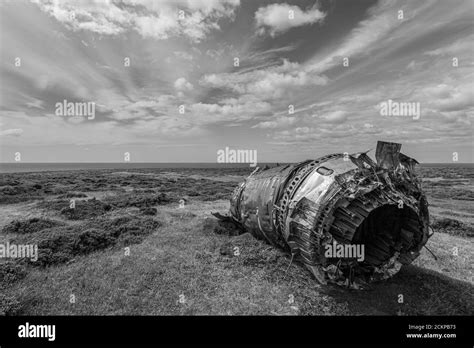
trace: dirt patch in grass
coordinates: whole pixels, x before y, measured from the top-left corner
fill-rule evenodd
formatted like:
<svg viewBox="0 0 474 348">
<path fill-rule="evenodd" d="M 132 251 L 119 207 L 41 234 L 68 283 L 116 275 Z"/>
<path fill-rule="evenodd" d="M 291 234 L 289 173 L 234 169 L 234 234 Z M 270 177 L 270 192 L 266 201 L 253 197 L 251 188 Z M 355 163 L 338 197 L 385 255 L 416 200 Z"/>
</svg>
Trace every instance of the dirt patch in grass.
<svg viewBox="0 0 474 348">
<path fill-rule="evenodd" d="M 439 232 L 446 233 L 452 235 L 464 237 L 474 237 L 474 229 L 472 225 L 465 223 L 455 219 L 449 218 L 435 218 L 432 224 L 432 228 Z"/>
<path fill-rule="evenodd" d="M 253 236 L 248 233 L 246 233 L 239 236 L 234 237 L 227 241 L 222 244 L 219 249 L 220 255 L 232 257 L 236 256 L 240 256 L 242 248 L 252 248 L 256 251 L 260 250 L 256 246 L 260 246 L 260 242 L 256 240 Z M 243 262 L 247 261 L 247 257 Z"/>
<path fill-rule="evenodd" d="M 10 223 L 3 227 L 2 233 L 9 234 L 29 234 L 38 232 L 45 229 L 64 225 L 62 222 L 38 217 L 34 217 L 36 218 L 32 218 L 25 220 L 14 220 L 10 222 Z"/>
<path fill-rule="evenodd" d="M 233 236 L 237 236 L 243 233 L 243 230 L 241 229 L 235 224 L 229 221 L 225 221 L 219 220 L 215 218 L 206 218 L 203 222 L 202 229 L 205 231 L 209 231 L 216 234 L 220 235 Z"/>
</svg>

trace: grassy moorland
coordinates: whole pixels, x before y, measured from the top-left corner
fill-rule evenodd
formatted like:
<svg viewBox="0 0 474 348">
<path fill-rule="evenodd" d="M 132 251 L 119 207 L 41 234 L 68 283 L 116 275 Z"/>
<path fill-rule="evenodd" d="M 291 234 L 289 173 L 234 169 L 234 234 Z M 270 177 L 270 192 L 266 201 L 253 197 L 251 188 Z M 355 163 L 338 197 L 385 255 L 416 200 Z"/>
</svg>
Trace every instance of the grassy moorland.
<svg viewBox="0 0 474 348">
<path fill-rule="evenodd" d="M 153 169 L 118 171 L 110 170 L 0 174 L 0 243 L 38 244 L 40 258 L 35 262 L 25 259 L 0 259 L 0 313 L 8 315 L 76 315 L 81 314 L 114 315 L 134 314 L 147 315 L 241 314 L 284 315 L 400 315 L 473 314 L 474 214 L 472 207 L 474 170 L 470 168 L 422 168 L 423 184 L 428 195 L 435 234 L 428 243 L 428 248 L 437 256 L 437 260 L 425 249 L 413 265 L 405 267 L 392 279 L 373 285 L 372 290 L 352 291 L 334 286 L 320 287 L 307 270 L 280 251 L 246 234 L 239 235 L 210 215 L 211 211 L 226 212 L 229 206 L 228 198 L 235 185 L 250 172 L 249 168 L 239 169 Z M 403 295 L 405 303 L 398 303 L 399 294 Z M 70 207 L 71 200 L 75 200 L 75 208 Z"/>
</svg>

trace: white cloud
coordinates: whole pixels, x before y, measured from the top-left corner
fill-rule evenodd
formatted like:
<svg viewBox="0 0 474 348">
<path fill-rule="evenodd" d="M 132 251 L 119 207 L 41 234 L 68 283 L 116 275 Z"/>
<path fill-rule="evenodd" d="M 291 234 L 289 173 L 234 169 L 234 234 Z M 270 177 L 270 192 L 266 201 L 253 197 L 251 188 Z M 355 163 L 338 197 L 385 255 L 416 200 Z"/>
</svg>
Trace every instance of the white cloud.
<svg viewBox="0 0 474 348">
<path fill-rule="evenodd" d="M 428 105 L 436 110 L 443 112 L 449 112 L 467 110 L 474 107 L 474 86 L 471 82 L 465 85 L 460 85 L 455 87 L 444 84 L 438 85 L 434 87 L 427 87 L 424 91 L 428 98 L 426 98 Z"/>
<path fill-rule="evenodd" d="M 175 81 L 174 86 L 177 91 L 185 92 L 186 91 L 190 91 L 194 89 L 193 85 L 189 82 L 183 77 L 179 78 Z"/>
<path fill-rule="evenodd" d="M 327 113 L 322 116 L 323 119 L 330 123 L 342 123 L 346 121 L 347 119 L 347 112 L 338 110 L 339 111 L 335 111 L 329 112 Z"/>
<path fill-rule="evenodd" d="M 326 77 L 308 73 L 301 69 L 299 63 L 294 63 L 284 60 L 282 64 L 264 69 L 250 71 L 242 73 L 227 73 L 206 75 L 199 81 L 202 86 L 214 88 L 225 88 L 241 94 L 250 94 L 264 100 L 275 99 L 279 98 L 293 91 L 292 89 L 308 86 L 325 85 L 328 81 Z"/>
<path fill-rule="evenodd" d="M 223 124 L 221 125 L 237 124 L 240 122 L 254 120 L 263 117 L 267 117 L 272 114 L 272 105 L 253 96 L 249 95 L 245 95 L 238 98 L 228 98 L 220 100 L 218 103 L 206 103 L 200 102 L 189 105 L 186 109 L 186 119 L 189 123 L 199 127 L 214 124 Z M 177 116 L 182 119 L 182 114 Z"/>
<path fill-rule="evenodd" d="M 194 42 L 198 42 L 206 38 L 207 34 L 220 28 L 218 22 L 222 19 L 233 19 L 235 10 L 240 4 L 240 0 L 185 0 L 178 0 L 174 1 L 168 0 L 125 0 L 126 7 L 120 6 L 112 2 L 96 0 L 79 2 L 72 0 L 57 1 L 53 0 L 30 0 L 35 3 L 45 12 L 74 31 L 81 30 L 91 31 L 99 34 L 114 35 L 133 30 L 137 31 L 140 35 L 157 39 L 167 39 L 172 36 L 184 36 Z M 147 9 L 147 15 L 143 14 L 143 8 Z"/>
<path fill-rule="evenodd" d="M 272 120 L 271 121 L 267 121 L 261 122 L 253 126 L 252 128 L 270 129 L 283 128 L 290 126 L 296 123 L 296 121 L 297 121 L 295 117 L 289 117 L 279 116 L 281 117 L 272 118 Z"/>
<path fill-rule="evenodd" d="M 177 57 L 184 60 L 191 61 L 194 59 L 193 55 L 184 51 L 176 51 L 172 53 Z"/>
<path fill-rule="evenodd" d="M 470 52 L 472 55 L 472 43 L 474 36 L 471 35 L 464 38 L 456 41 L 444 47 L 437 48 L 437 49 L 425 52 L 424 54 L 431 56 L 435 56 L 451 54 L 457 54 L 461 52 Z"/>
<path fill-rule="evenodd" d="M 324 71 L 338 64 L 342 64 L 342 57 L 353 57 L 359 54 L 366 55 L 370 53 L 372 49 L 379 47 L 374 45 L 400 25 L 400 20 L 397 19 L 397 10 L 405 10 L 404 13 L 411 13 L 415 11 L 410 11 L 396 2 L 388 0 L 382 0 L 368 10 L 368 18 L 360 22 L 343 41 L 340 45 L 324 56 L 318 55 L 314 57 L 312 61 L 308 66 L 308 70 L 320 72 Z"/>
<path fill-rule="evenodd" d="M 325 18 L 326 14 L 320 11 L 316 5 L 306 11 L 297 6 L 284 3 L 280 4 L 273 4 L 259 8 L 255 14 L 255 19 L 257 28 L 259 34 L 263 34 L 268 31 L 272 37 L 285 32 L 292 28 L 316 23 L 321 21 Z"/>
<path fill-rule="evenodd" d="M 23 129 L 9 129 L 1 131 L 0 132 L 0 136 L 19 136 L 23 133 Z"/>
<path fill-rule="evenodd" d="M 172 35 L 177 35 L 179 31 L 179 24 L 176 18 L 166 15 L 162 15 L 157 17 L 153 16 L 137 16 L 134 21 L 135 23 L 135 29 L 144 37 L 149 37 L 159 39 L 168 39 Z"/>
<path fill-rule="evenodd" d="M 216 60 L 220 58 L 224 53 L 225 52 L 225 48 L 222 48 L 217 50 L 215 49 L 209 49 L 206 51 L 206 55 L 207 55 L 213 59 Z"/>
<path fill-rule="evenodd" d="M 308 59 L 309 47 L 304 48 L 304 59 L 299 58 L 306 41 L 285 40 L 286 36 L 269 42 L 254 37 L 255 27 L 239 25 L 222 25 L 237 14 L 238 1 L 200 0 L 153 1 L 135 0 L 111 1 L 107 8 L 106 1 L 46 0 L 39 5 L 44 12 L 39 16 L 36 6 L 24 6 L 25 14 L 9 4 L 10 12 L 5 31 L 6 60 L 10 61 L 16 56 L 28 56 L 28 62 L 20 70 L 8 64 L 2 95 L 4 110 L 23 110 L 24 116 L 8 117 L 1 133 L 4 144 L 46 145 L 79 143 L 88 144 L 134 143 L 151 144 L 164 137 L 176 145 L 176 139 L 206 133 L 212 136 L 230 124 L 237 125 L 234 136 L 264 145 L 263 136 L 297 144 L 335 144 L 339 150 L 341 141 L 355 147 L 359 143 L 372 141 L 375 136 L 401 142 L 430 142 L 434 139 L 447 140 L 447 146 L 470 143 L 472 132 L 470 120 L 474 117 L 472 75 L 472 37 L 468 25 L 473 13 L 466 10 L 471 3 L 463 0 L 456 6 L 439 1 L 416 2 L 380 0 L 368 10 L 364 18 L 343 36 L 344 30 L 328 34 L 328 40 L 314 48 L 314 57 Z M 63 95 L 69 99 L 92 100 L 103 106 L 94 122 L 47 117 L 56 97 Z M 294 22 L 288 22 L 288 4 L 273 5 L 280 10 L 270 11 L 266 3 L 261 9 L 258 26 L 259 31 L 275 36 L 310 23 L 296 12 Z M 381 118 L 376 104 L 388 99 L 421 102 L 422 115 L 418 123 L 399 118 Z M 153 43 L 134 35 L 133 50 L 127 37 L 103 38 L 90 32 L 106 35 L 117 35 L 133 32 L 154 39 L 181 38 Z M 204 40 L 220 28 L 233 31 L 197 46 L 190 43 Z M 126 54 L 131 58 L 133 69 L 124 69 L 120 57 Z M 404 9 L 406 19 L 401 22 L 397 19 L 397 9 Z M 350 57 L 350 67 L 342 68 L 343 56 Z M 240 68 L 232 67 L 234 57 L 240 57 Z M 185 115 L 178 113 L 179 104 L 186 104 Z M 452 67 L 452 57 L 459 57 L 459 67 Z M 295 114 L 288 115 L 288 104 L 294 105 Z M 58 21 L 67 37 L 51 29 L 58 29 Z M 185 10 L 185 19 L 178 18 L 178 9 Z M 306 14 L 312 10 L 299 5 L 299 11 Z M 31 31 L 43 38 L 40 42 L 31 36 Z M 31 23 L 28 28 L 10 23 Z M 322 74 L 334 67 L 338 67 L 328 72 L 331 81 Z M 291 57 L 301 63 L 291 62 L 285 58 Z M 239 17 L 247 15 L 246 11 L 240 11 Z M 89 46 L 81 46 L 82 38 Z M 44 129 L 48 129 L 48 137 L 44 137 Z M 310 35 L 303 40 L 314 40 Z"/>
</svg>

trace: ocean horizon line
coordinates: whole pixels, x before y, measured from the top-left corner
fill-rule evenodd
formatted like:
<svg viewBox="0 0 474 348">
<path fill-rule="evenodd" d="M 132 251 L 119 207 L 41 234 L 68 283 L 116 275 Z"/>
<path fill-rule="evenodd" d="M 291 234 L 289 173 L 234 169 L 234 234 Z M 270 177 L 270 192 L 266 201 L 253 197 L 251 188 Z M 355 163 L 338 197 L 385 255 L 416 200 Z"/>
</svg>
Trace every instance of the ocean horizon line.
<svg viewBox="0 0 474 348">
<path fill-rule="evenodd" d="M 240 166 L 244 165 L 249 165 L 249 163 L 229 163 L 207 162 L 132 162 L 134 161 L 126 162 L 30 162 L 23 161 L 19 162 L 0 162 L 0 165 L 5 164 L 13 164 L 17 165 L 26 164 L 204 164 L 227 165 L 235 165 Z M 451 164 L 455 165 L 462 164 L 474 164 L 474 162 L 420 162 L 420 164 L 430 165 L 431 164 Z M 303 161 L 288 162 L 274 161 L 270 161 L 260 162 L 256 164 L 269 164 L 276 163 L 283 164 L 298 163 Z"/>
<path fill-rule="evenodd" d="M 271 167 L 278 165 L 283 165 L 290 164 L 299 162 L 262 162 L 253 167 L 248 163 L 228 163 L 206 162 L 0 162 L 0 173 L 19 173 L 36 172 L 59 171 L 101 170 L 113 169 L 120 170 L 137 169 L 135 170 L 146 169 L 214 169 L 251 168 L 261 167 L 267 165 Z M 454 163 L 419 163 L 423 167 L 473 167 L 474 163 Z"/>
</svg>

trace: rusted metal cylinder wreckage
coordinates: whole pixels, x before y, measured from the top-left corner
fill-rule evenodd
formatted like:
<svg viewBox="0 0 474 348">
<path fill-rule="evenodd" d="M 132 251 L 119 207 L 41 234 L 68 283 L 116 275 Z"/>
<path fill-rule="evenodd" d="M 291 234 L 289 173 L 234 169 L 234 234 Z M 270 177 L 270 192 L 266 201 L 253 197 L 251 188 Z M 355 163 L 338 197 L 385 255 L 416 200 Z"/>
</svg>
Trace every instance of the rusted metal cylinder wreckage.
<svg viewBox="0 0 474 348">
<path fill-rule="evenodd" d="M 410 264 L 418 255 L 432 233 L 429 224 L 428 204 L 414 169 L 417 161 L 401 153 L 401 144 L 378 141 L 376 152 L 376 163 L 365 153 L 327 155 L 317 159 L 266 169 L 258 169 L 236 188 L 232 194 L 229 219 L 256 237 L 285 250 L 309 268 L 319 282 L 326 284 L 330 282 L 355 288 L 363 288 L 371 281 L 389 278 L 397 272 L 403 264 Z"/>
</svg>

